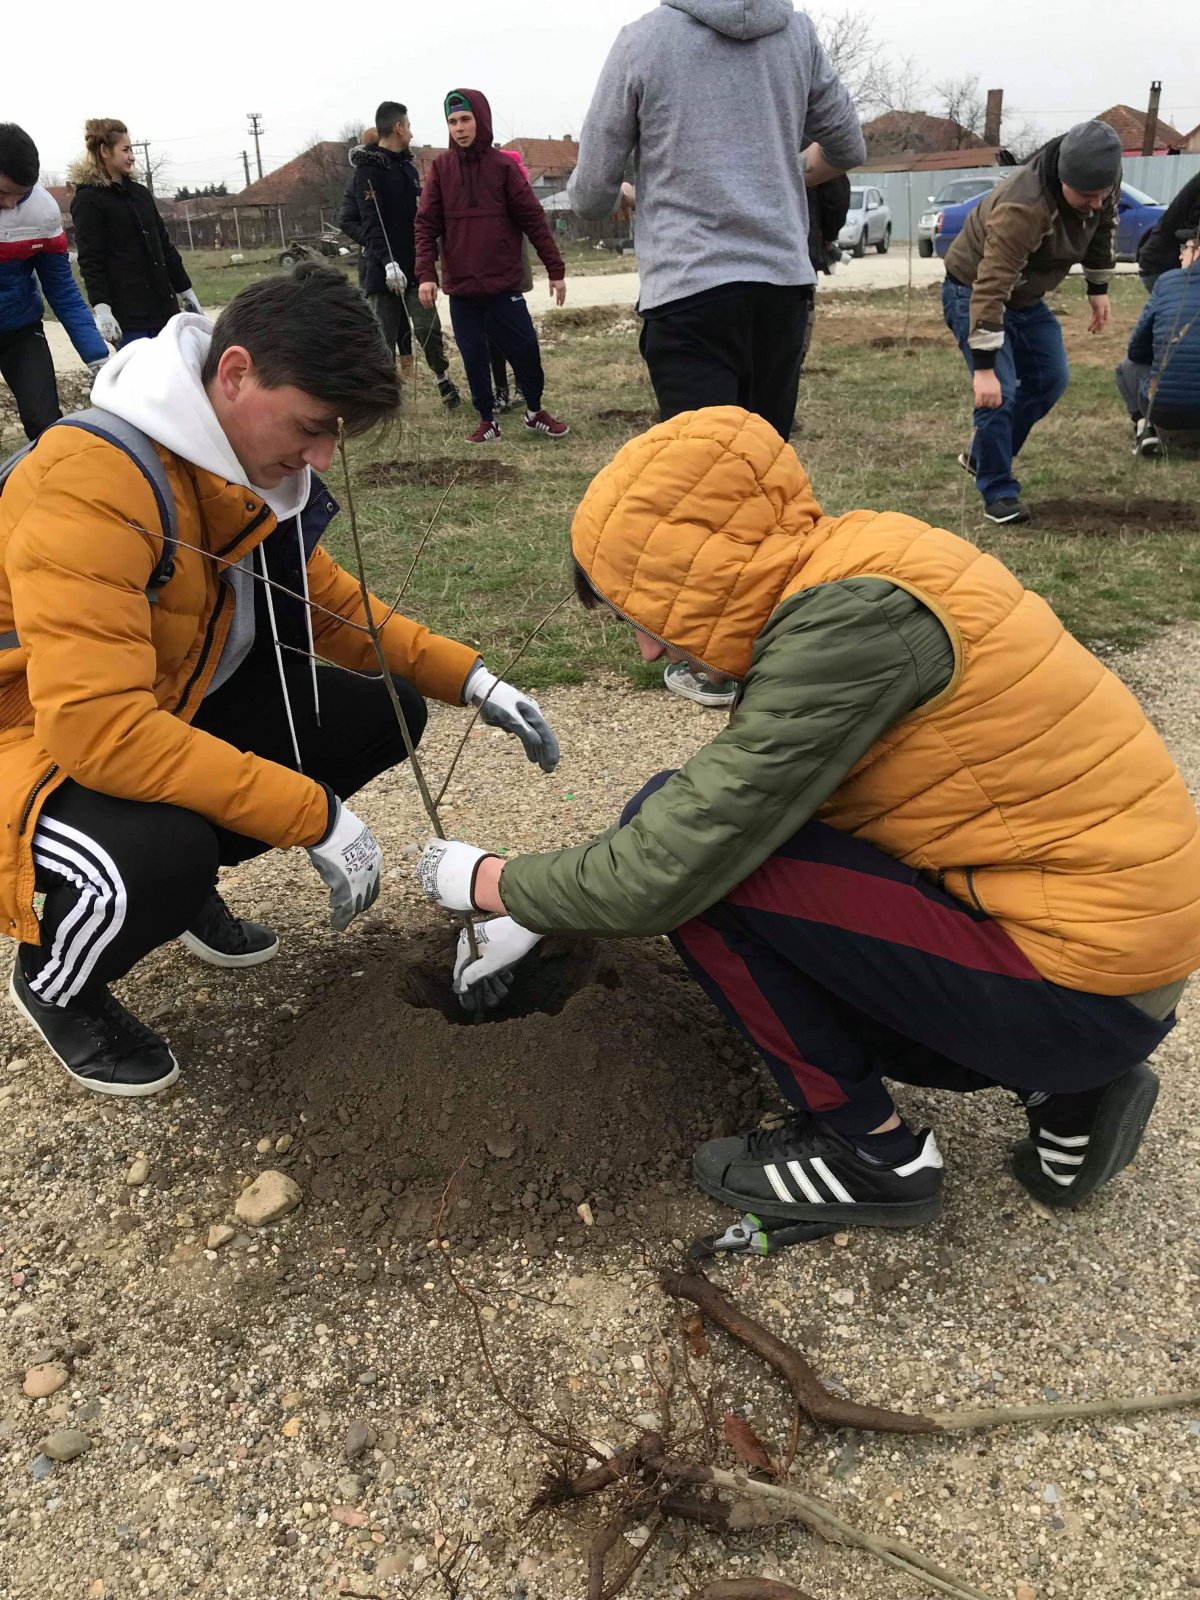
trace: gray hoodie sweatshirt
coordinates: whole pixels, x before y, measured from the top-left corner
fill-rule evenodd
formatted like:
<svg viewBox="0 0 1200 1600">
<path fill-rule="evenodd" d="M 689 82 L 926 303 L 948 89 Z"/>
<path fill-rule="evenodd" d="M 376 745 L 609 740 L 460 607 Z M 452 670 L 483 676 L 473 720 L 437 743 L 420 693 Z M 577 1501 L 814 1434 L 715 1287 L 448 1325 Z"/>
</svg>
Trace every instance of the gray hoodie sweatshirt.
<svg viewBox="0 0 1200 1600">
<path fill-rule="evenodd" d="M 799 286 L 816 281 L 807 250 L 808 206 L 800 152 L 809 142 L 817 142 L 832 165 L 848 170 L 865 160 L 865 145 L 855 108 L 817 39 L 811 20 L 785 0 L 664 0 L 659 7 L 621 30 L 606 61 L 582 130 L 579 161 L 568 188 L 573 208 L 584 217 L 602 218 L 615 208 L 631 155 L 636 165 L 637 197 L 636 237 L 643 312 L 726 283 L 744 281 Z"/>
</svg>

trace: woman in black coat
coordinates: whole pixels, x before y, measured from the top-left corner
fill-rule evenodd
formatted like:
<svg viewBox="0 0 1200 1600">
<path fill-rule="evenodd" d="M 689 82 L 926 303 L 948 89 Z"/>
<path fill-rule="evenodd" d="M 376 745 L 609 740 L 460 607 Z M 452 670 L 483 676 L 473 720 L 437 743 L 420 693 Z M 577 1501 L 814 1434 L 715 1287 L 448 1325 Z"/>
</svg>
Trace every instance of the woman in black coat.
<svg viewBox="0 0 1200 1600">
<path fill-rule="evenodd" d="M 86 156 L 73 175 L 77 186 L 71 204 L 80 271 L 102 335 L 116 344 L 156 335 L 180 309 L 176 296 L 182 298 L 185 311 L 202 312 L 181 259 L 167 233 L 150 191 L 132 178 L 134 156 L 126 125 L 114 119 L 91 119 L 85 126 Z"/>
</svg>

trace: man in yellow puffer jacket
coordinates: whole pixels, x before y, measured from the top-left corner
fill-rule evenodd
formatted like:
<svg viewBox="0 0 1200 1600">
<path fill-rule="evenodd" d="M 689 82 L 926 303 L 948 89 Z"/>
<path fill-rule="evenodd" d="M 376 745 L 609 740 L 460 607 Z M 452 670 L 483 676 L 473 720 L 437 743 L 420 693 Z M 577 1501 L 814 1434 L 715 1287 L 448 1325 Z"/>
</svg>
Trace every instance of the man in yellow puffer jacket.
<svg viewBox="0 0 1200 1600">
<path fill-rule="evenodd" d="M 607 606 L 632 624 L 643 658 L 678 657 L 736 681 L 740 695 L 727 727 L 678 772 L 652 779 L 612 830 L 587 845 L 505 861 L 463 843 L 430 844 L 421 865 L 426 891 L 448 908 L 510 913 L 481 927 L 481 960 L 460 953 L 455 984 L 466 999 L 494 999 L 508 971 L 544 932 L 570 930 L 613 936 L 667 932 L 699 984 L 760 1052 L 796 1112 L 780 1128 L 707 1143 L 694 1162 L 699 1185 L 745 1212 L 794 1226 L 908 1225 L 932 1218 L 940 1204 L 942 1159 L 931 1131 L 913 1132 L 898 1118 L 884 1079 L 963 1090 L 1006 1085 L 1025 1103 L 1032 1136 L 1017 1147 L 1016 1177 L 1048 1205 L 1077 1206 L 1132 1159 L 1158 1091 L 1145 1060 L 1170 1029 L 1185 977 L 1200 965 L 1200 825 L 1182 777 L 1132 695 L 1003 565 L 955 535 L 893 512 L 823 516 L 795 454 L 763 420 L 735 407 L 686 413 L 628 443 L 592 483 L 574 519 L 573 550 L 584 603 Z"/>
<path fill-rule="evenodd" d="M 179 1072 L 169 1046 L 127 1012 L 108 989 L 150 950 L 181 934 L 192 953 L 223 968 L 253 965 L 277 953 L 274 931 L 230 915 L 216 890 L 217 870 L 274 848 L 303 846 L 331 894 L 333 926 L 344 929 L 378 894 L 382 854 L 371 832 L 343 801 L 406 755 L 400 729 L 365 626 L 361 587 L 320 544 L 337 507 L 312 470 L 330 467 L 341 423 L 351 433 L 388 418 L 400 402 L 395 373 L 367 304 L 337 270 L 308 264 L 289 277 L 266 278 L 239 293 L 212 327 L 201 315 L 176 316 L 155 339 L 132 343 L 109 362 L 94 390 L 90 425 L 53 425 L 6 481 L 0 507 L 0 919 L 19 946 L 10 995 L 78 1084 L 122 1097 L 155 1093 Z M 483 717 L 519 736 L 529 758 L 551 770 L 558 748 L 535 703 L 489 673 L 472 647 L 437 636 L 374 599 L 370 601 L 413 743 L 425 727 L 425 695 L 457 705 L 487 697 Z M 178 536 L 169 571 L 162 566 L 168 495 Z M 128 429 L 143 451 L 144 466 L 118 442 Z"/>
</svg>

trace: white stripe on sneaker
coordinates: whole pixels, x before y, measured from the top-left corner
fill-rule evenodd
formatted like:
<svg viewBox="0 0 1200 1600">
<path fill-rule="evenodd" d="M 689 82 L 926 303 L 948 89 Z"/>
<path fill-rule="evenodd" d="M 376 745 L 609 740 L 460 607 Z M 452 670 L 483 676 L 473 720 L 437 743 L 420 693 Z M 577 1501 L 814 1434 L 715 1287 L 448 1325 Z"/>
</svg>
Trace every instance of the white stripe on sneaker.
<svg viewBox="0 0 1200 1600">
<path fill-rule="evenodd" d="M 777 1197 L 782 1201 L 788 1204 L 795 1204 L 795 1197 L 787 1187 L 775 1164 L 768 1163 L 764 1165 L 764 1171 Z"/>
<path fill-rule="evenodd" d="M 787 1164 L 788 1170 L 809 1201 L 814 1204 L 825 1204 L 825 1198 L 817 1189 L 803 1169 L 801 1163 L 797 1160 L 790 1160 Z"/>
<path fill-rule="evenodd" d="M 1052 1161 L 1064 1165 L 1078 1166 L 1083 1164 L 1086 1157 L 1082 1154 L 1071 1154 L 1061 1151 L 1052 1150 L 1039 1145 L 1038 1150 L 1044 1166 L 1046 1161 Z"/>
<path fill-rule="evenodd" d="M 1041 1158 L 1041 1165 L 1044 1176 L 1063 1187 L 1069 1186 L 1074 1180 L 1075 1174 L 1062 1175 L 1049 1167 L 1044 1158 Z"/>
<path fill-rule="evenodd" d="M 1065 1148 L 1080 1148 L 1085 1146 L 1089 1143 L 1090 1135 L 1086 1134 L 1071 1136 L 1064 1136 L 1056 1134 L 1044 1128 L 1039 1128 L 1038 1133 L 1039 1140 L 1048 1140 Z"/>
<path fill-rule="evenodd" d="M 831 1172 L 822 1158 L 816 1157 L 810 1159 L 810 1166 L 826 1185 L 834 1198 L 844 1203 L 854 1204 L 854 1199 L 841 1183 Z"/>
</svg>

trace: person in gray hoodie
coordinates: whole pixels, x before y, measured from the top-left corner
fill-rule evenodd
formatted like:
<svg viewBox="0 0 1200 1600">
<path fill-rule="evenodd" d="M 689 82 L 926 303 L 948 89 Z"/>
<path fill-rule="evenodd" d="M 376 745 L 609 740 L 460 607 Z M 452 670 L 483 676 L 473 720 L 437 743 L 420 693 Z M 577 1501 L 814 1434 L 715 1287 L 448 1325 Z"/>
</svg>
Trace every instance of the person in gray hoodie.
<svg viewBox="0 0 1200 1600">
<path fill-rule="evenodd" d="M 631 161 L 636 175 L 636 243 L 640 280 L 641 347 L 663 420 L 701 406 L 740 405 L 764 417 L 786 440 L 794 422 L 799 376 L 816 275 L 807 250 L 809 189 L 865 161 L 865 143 L 853 102 L 826 56 L 810 19 L 785 0 L 663 0 L 657 8 L 621 30 L 606 61 L 582 129 L 578 164 L 568 189 L 573 210 L 584 217 L 603 218 L 618 206 Z M 666 668 L 667 687 L 702 704 L 726 705 L 734 698 L 730 685 L 709 683 L 680 662 Z"/>
</svg>

